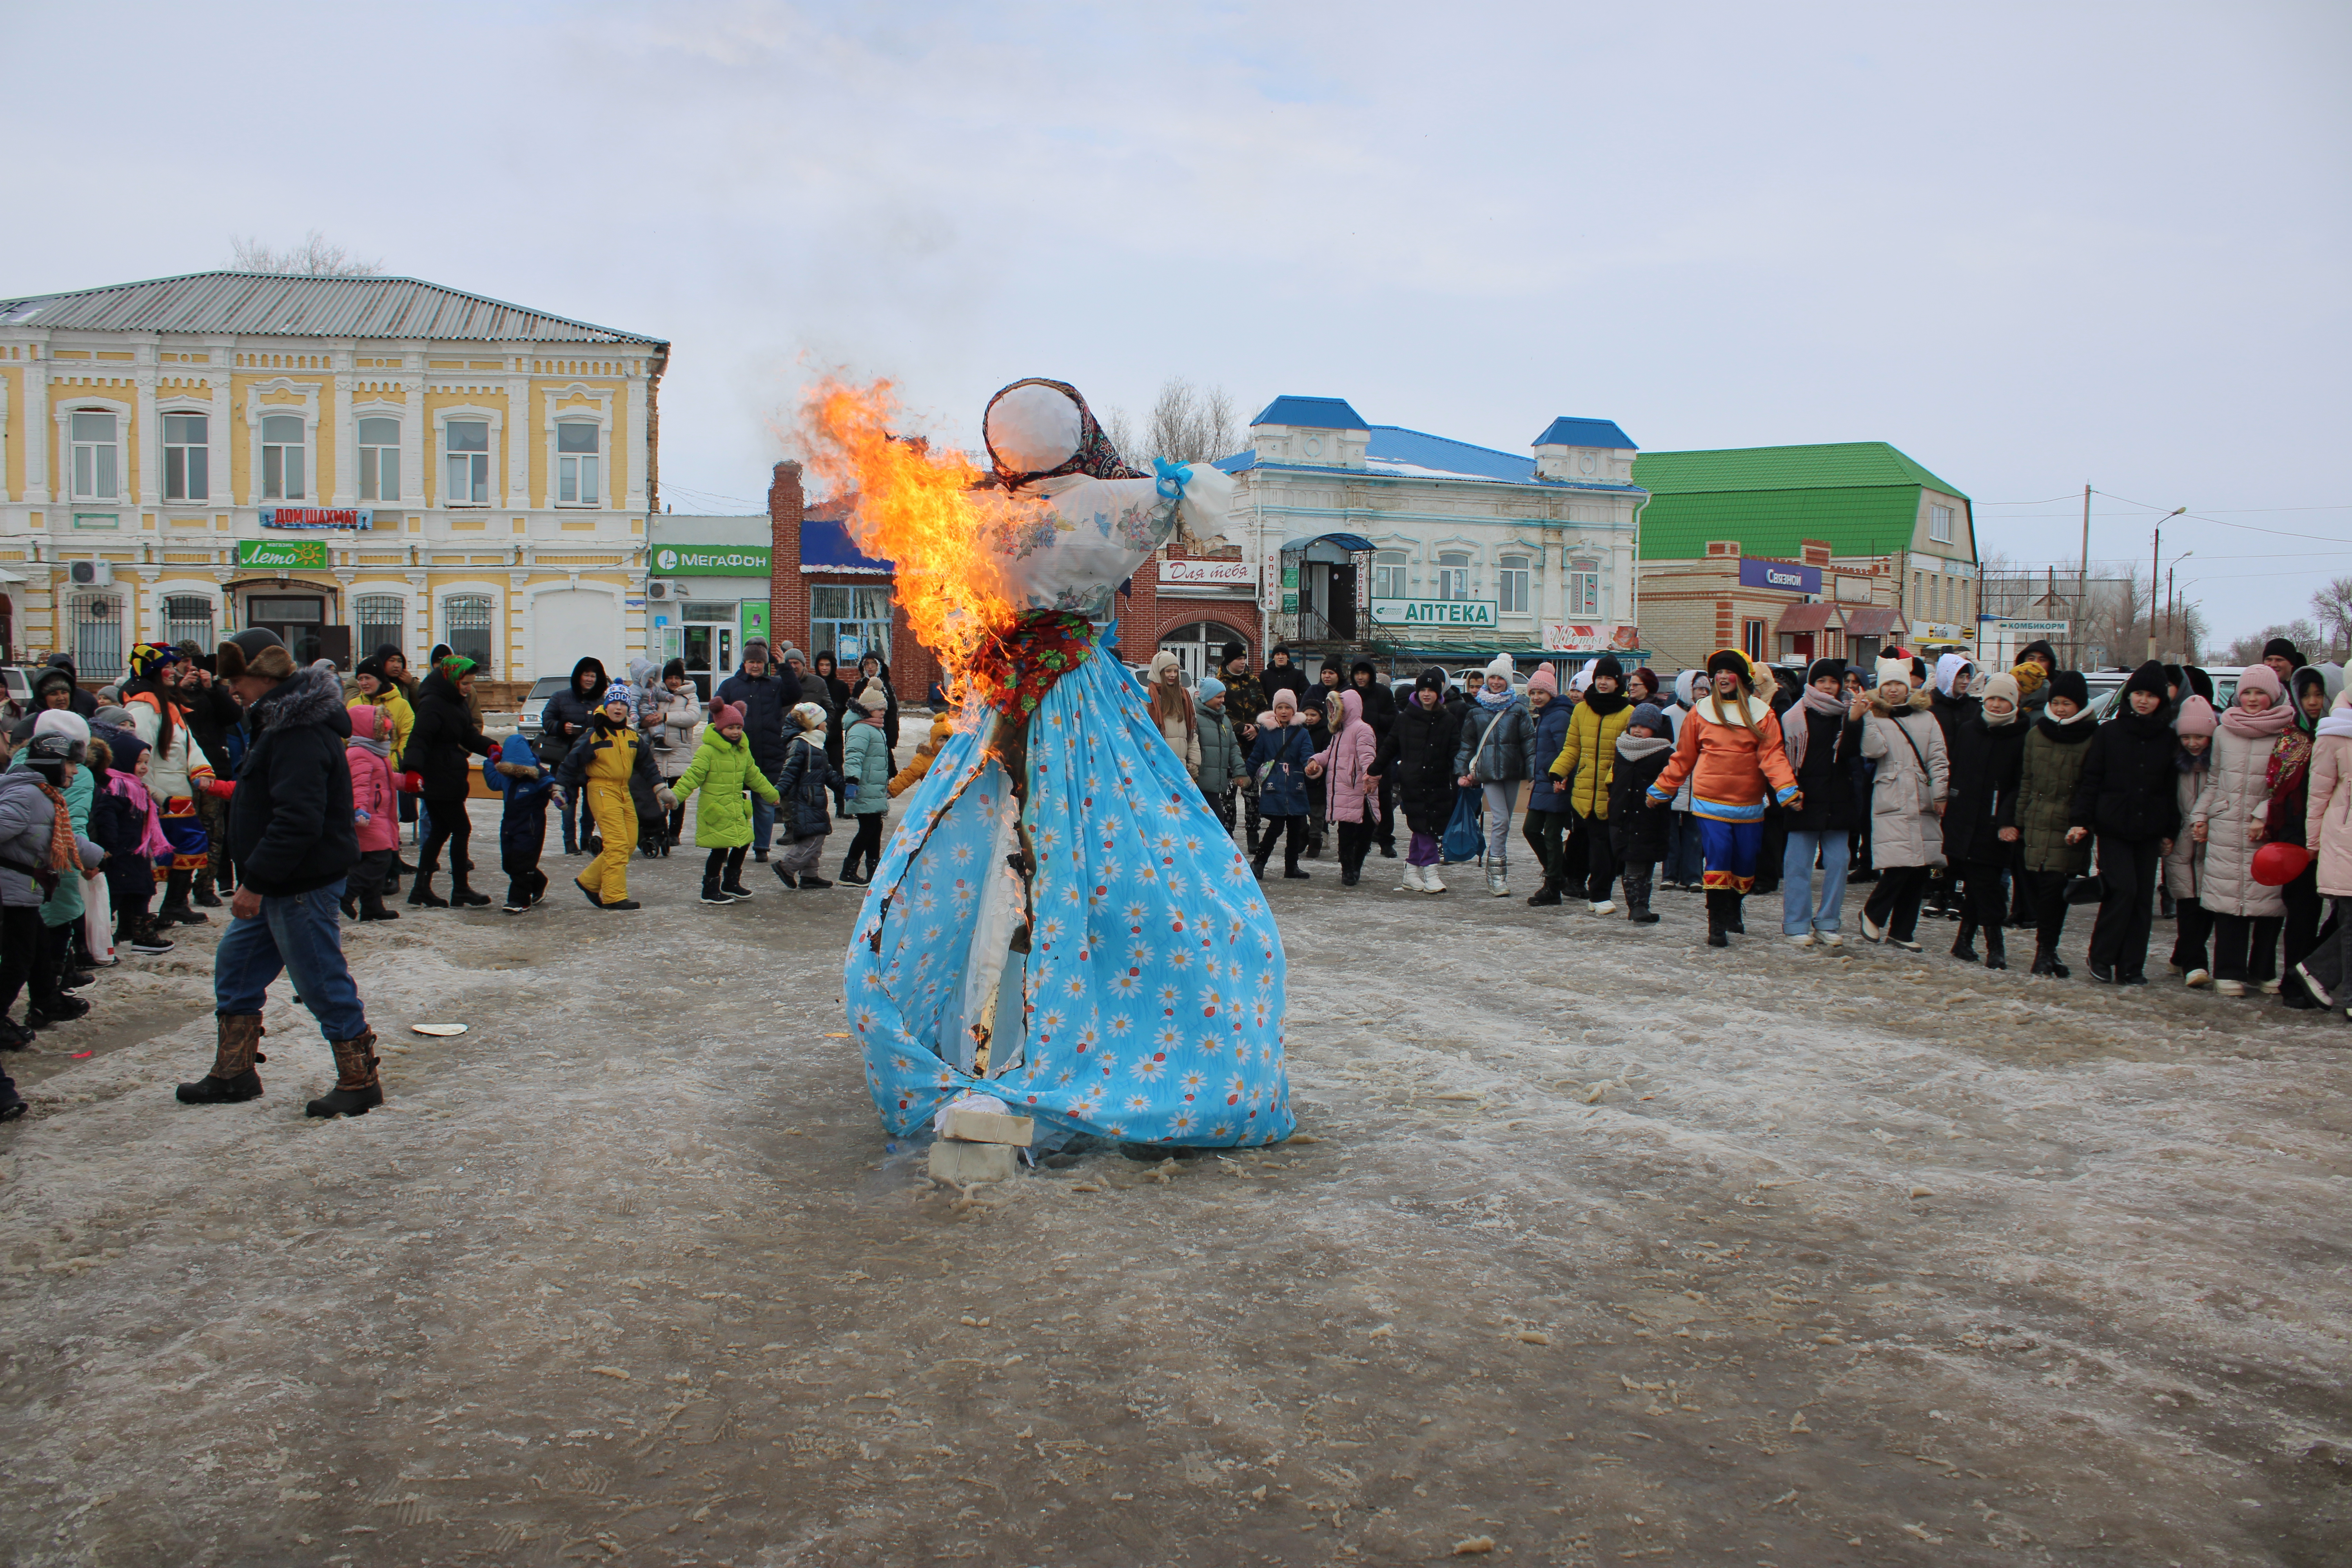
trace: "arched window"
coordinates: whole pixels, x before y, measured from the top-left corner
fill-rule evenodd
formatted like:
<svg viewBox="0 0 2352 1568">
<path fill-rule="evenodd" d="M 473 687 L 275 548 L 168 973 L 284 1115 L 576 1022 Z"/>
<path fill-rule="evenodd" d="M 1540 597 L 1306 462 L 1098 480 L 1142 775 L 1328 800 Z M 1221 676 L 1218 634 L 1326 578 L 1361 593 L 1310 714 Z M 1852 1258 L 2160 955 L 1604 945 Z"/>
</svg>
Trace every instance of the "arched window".
<svg viewBox="0 0 2352 1568">
<path fill-rule="evenodd" d="M 168 643 L 176 644 L 184 640 L 193 640 L 208 653 L 215 646 L 213 601 L 209 595 L 168 595 L 163 601 L 163 638 Z"/>
<path fill-rule="evenodd" d="M 1470 555 L 1465 552 L 1444 552 L 1437 556 L 1438 570 L 1436 574 L 1438 596 L 1442 601 L 1464 601 L 1469 598 L 1469 575 Z"/>
<path fill-rule="evenodd" d="M 489 595 L 456 595 L 446 597 L 442 603 L 443 638 L 456 654 L 474 660 L 478 674 L 486 679 L 492 676 L 496 603 Z"/>
<path fill-rule="evenodd" d="M 124 673 L 122 600 L 110 594 L 89 594 L 77 596 L 72 607 L 73 647 L 78 676 L 85 679 L 110 679 Z"/>
<path fill-rule="evenodd" d="M 405 607 L 403 599 L 396 595 L 371 594 L 357 595 L 352 610 L 357 631 L 356 658 L 371 657 L 386 643 L 401 648 L 404 655 Z"/>
</svg>

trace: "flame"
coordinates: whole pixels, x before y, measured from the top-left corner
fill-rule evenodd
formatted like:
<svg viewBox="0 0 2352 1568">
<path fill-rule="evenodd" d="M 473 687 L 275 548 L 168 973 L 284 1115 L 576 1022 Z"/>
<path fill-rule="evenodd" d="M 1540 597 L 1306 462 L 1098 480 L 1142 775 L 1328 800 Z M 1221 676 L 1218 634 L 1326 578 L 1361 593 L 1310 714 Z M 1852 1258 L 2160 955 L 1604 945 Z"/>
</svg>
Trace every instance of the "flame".
<svg viewBox="0 0 2352 1568">
<path fill-rule="evenodd" d="M 895 563 L 898 597 L 915 636 L 943 663 L 946 689 L 956 693 L 981 648 L 1009 633 L 1016 614 L 981 542 L 985 522 L 1006 504 L 1004 498 L 977 489 L 986 473 L 959 450 L 931 448 L 926 441 L 897 437 L 890 432 L 901 411 L 893 383 L 884 378 L 861 388 L 826 376 L 803 399 L 800 429 L 812 469 L 837 495 L 856 498 L 849 527 L 863 552 Z"/>
</svg>

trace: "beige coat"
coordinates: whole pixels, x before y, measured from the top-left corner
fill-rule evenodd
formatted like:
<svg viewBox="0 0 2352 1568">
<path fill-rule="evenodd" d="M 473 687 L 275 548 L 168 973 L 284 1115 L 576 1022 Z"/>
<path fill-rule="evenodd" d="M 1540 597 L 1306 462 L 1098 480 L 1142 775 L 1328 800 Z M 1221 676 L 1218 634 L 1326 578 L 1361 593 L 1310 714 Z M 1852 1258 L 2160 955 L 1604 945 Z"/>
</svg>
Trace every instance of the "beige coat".
<svg viewBox="0 0 2352 1568">
<path fill-rule="evenodd" d="M 2186 826 L 2192 819 L 2195 803 L 2210 773 L 2210 751 L 2209 747 L 2207 767 L 2193 773 L 2182 773 L 2178 775 L 2177 802 L 2183 826 L 2162 860 L 2163 888 L 2176 900 L 2200 900 L 2203 873 L 2204 847 L 2196 843 Z"/>
<path fill-rule="evenodd" d="M 1174 694 L 1181 700 L 1174 705 L 1170 718 L 1157 726 L 1196 782 L 1200 775 L 1202 760 L 1191 694 L 1178 688 Z M 1150 688 L 1147 691 L 1147 701 L 1179 668 L 1174 656 L 1163 650 L 1156 655 L 1150 668 Z"/>
<path fill-rule="evenodd" d="M 2199 901 L 2213 914 L 2261 918 L 2283 917 L 2286 910 L 2282 889 L 2256 882 L 2252 876 L 2252 861 L 2261 845 L 2249 837 L 2249 828 L 2263 820 L 2271 797 L 2265 776 L 2277 736 L 2240 737 L 2224 726 L 2217 731 L 2210 754 L 2213 758 L 2189 819 L 2191 825 L 2203 824 L 2208 831 Z"/>
<path fill-rule="evenodd" d="M 1943 859 L 1941 822 L 1933 806 L 1946 799 L 1948 789 L 1948 761 L 1940 727 L 1931 713 L 1915 704 L 1894 715 L 1875 704 L 1864 727 L 1862 755 L 1878 763 L 1871 801 L 1871 854 L 1874 867 L 1880 869 L 1938 865 Z"/>
<path fill-rule="evenodd" d="M 2352 737 L 2320 735 L 2315 741 L 2308 778 L 2305 844 L 2317 855 L 2316 890 L 2324 897 L 2352 897 Z"/>
</svg>

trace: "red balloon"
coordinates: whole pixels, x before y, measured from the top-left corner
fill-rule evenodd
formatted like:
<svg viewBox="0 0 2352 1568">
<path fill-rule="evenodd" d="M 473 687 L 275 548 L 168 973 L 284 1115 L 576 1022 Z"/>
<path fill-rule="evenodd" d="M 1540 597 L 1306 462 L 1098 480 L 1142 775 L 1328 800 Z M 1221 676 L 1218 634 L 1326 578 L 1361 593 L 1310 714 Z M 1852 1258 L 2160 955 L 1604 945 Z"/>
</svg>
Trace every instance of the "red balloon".
<svg viewBox="0 0 2352 1568">
<path fill-rule="evenodd" d="M 2301 874 L 2311 859 L 2310 851 L 2305 847 L 2284 842 L 2264 843 L 2257 851 L 2252 860 L 2252 876 L 2255 881 L 2265 886 L 2282 887 L 2293 881 Z"/>
</svg>

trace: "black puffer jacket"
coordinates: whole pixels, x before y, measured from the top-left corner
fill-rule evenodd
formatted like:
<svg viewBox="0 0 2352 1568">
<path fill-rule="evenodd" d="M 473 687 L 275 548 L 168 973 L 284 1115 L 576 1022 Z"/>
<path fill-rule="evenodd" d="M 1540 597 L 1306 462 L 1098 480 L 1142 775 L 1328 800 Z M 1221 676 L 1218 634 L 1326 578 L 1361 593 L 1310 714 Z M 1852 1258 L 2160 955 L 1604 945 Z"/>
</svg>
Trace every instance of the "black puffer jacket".
<svg viewBox="0 0 2352 1568">
<path fill-rule="evenodd" d="M 2148 842 L 2176 837 L 2180 828 L 2174 754 L 2179 742 L 2161 712 L 2145 717 L 2126 710 L 2101 725 L 2088 742 L 2071 812 L 2071 825 L 2129 842 Z"/>
<path fill-rule="evenodd" d="M 2001 727 L 1990 726 L 1980 709 L 1954 723 L 1948 752 L 1949 773 L 1947 811 L 1943 819 L 1944 847 L 1948 861 L 1956 866 L 1964 864 L 2001 865 L 2009 859 L 2012 848 L 1997 838 L 2000 824 L 2012 819 L 2024 745 L 2031 725 L 2021 717 Z"/>
<path fill-rule="evenodd" d="M 461 798 L 468 794 L 471 770 L 470 754 L 492 756 L 499 749 L 475 724 L 464 693 L 436 668 L 420 682 L 414 704 L 415 721 L 403 757 L 403 769 L 419 774 L 422 795 L 428 800 Z"/>
<path fill-rule="evenodd" d="M 303 668 L 277 685 L 250 709 L 254 739 L 243 761 L 230 803 L 227 824 L 229 852 L 242 885 L 266 897 L 293 896 L 327 886 L 345 877 L 359 858 L 345 743 L 352 732 L 338 677 L 329 670 Z"/>
<path fill-rule="evenodd" d="M 1372 665 L 1368 661 L 1359 661 L 1350 670 L 1350 681 L 1360 697 L 1363 720 L 1372 727 L 1377 737 L 1385 742 L 1392 731 L 1398 712 L 1398 706 L 1394 694 L 1387 684 L 1380 679 Z M 1370 678 L 1360 684 L 1353 679 L 1360 673 Z"/>
<path fill-rule="evenodd" d="M 826 836 L 832 826 L 830 791 L 845 786 L 846 779 L 829 761 L 824 750 L 822 729 L 805 732 L 788 747 L 788 755 L 777 773 L 776 784 L 784 807 L 787 837 L 794 839 Z"/>
<path fill-rule="evenodd" d="M 1672 815 L 1667 809 L 1649 807 L 1645 795 L 1674 755 L 1675 742 L 1662 735 L 1646 743 L 1640 738 L 1622 733 L 1617 740 L 1609 793 L 1610 817 L 1605 825 L 1593 825 L 1609 834 L 1612 848 L 1621 862 L 1629 864 L 1654 863 L 1666 859 Z M 1629 745 L 1642 754 L 1629 754 Z"/>
<path fill-rule="evenodd" d="M 1442 835 L 1452 812 L 1455 795 L 1452 765 L 1459 737 L 1459 719 L 1444 704 L 1429 710 L 1420 705 L 1417 690 L 1398 713 L 1389 744 L 1399 798 L 1412 831 Z"/>
<path fill-rule="evenodd" d="M 755 762 L 764 775 L 774 780 L 785 761 L 788 740 L 799 732 L 799 726 L 789 711 L 803 700 L 800 680 L 771 665 L 758 677 L 740 668 L 718 686 L 713 698 L 742 708 L 745 713 L 745 730 Z"/>
<path fill-rule="evenodd" d="M 585 657 L 575 664 L 570 686 L 549 698 L 542 707 L 541 742 L 534 749 L 543 766 L 557 765 L 589 726 L 610 679 L 604 664 L 594 657 Z M 583 694 L 582 675 L 593 673 L 593 680 Z M 411 697 L 412 707 L 416 705 L 418 693 Z"/>
<path fill-rule="evenodd" d="M 79 687 L 77 669 L 70 655 L 63 653 L 50 655 L 44 668 L 61 669 L 74 684 L 69 694 L 69 710 L 85 720 L 89 719 L 97 710 L 96 696 Z"/>
<path fill-rule="evenodd" d="M 1782 725 L 1807 724 L 1805 749 L 1796 777 L 1803 798 L 1801 808 L 1781 808 L 1789 831 L 1854 831 L 1862 826 L 1864 812 L 1856 803 L 1867 797 L 1861 782 L 1863 723 L 1840 714 L 1819 713 L 1802 706 L 1801 701 L 1781 716 Z"/>
</svg>

